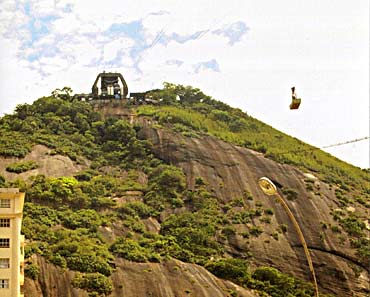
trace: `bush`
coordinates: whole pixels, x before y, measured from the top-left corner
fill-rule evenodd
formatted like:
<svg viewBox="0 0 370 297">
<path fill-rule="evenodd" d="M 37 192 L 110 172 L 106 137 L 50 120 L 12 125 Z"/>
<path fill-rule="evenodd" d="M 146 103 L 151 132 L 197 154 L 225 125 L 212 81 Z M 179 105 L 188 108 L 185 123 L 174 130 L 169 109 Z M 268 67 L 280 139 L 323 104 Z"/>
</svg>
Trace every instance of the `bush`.
<svg viewBox="0 0 370 297">
<path fill-rule="evenodd" d="M 281 232 L 286 233 L 288 230 L 288 226 L 285 224 L 280 224 L 279 227 L 281 231 Z"/>
<path fill-rule="evenodd" d="M 106 296 L 110 295 L 113 290 L 113 285 L 111 279 L 99 273 L 88 273 L 86 274 L 76 273 L 72 281 L 72 285 L 76 288 L 80 288 L 89 292 L 89 296 Z"/>
<path fill-rule="evenodd" d="M 1 174 L 0 176 L 0 187 L 4 187 L 5 183 L 5 179 Z"/>
<path fill-rule="evenodd" d="M 343 219 L 341 219 L 340 223 L 344 229 L 349 235 L 356 236 L 362 236 L 364 232 L 363 231 L 365 228 L 365 223 L 361 221 L 357 218 L 353 216 L 348 217 Z"/>
<path fill-rule="evenodd" d="M 6 167 L 6 171 L 16 173 L 18 174 L 24 172 L 34 169 L 38 168 L 38 165 L 33 161 L 25 161 L 23 162 L 13 163 Z"/>
<path fill-rule="evenodd" d="M 136 262 L 145 262 L 152 257 L 150 250 L 147 249 L 139 245 L 139 243 L 132 239 L 121 237 L 117 239 L 115 243 L 111 245 L 110 250 L 111 251 L 120 257 Z"/>
<path fill-rule="evenodd" d="M 276 269 L 271 267 L 259 267 L 253 272 L 252 277 L 255 281 L 252 283 L 251 287 L 255 288 L 262 291 L 267 292 L 270 296 L 274 297 L 289 296 L 295 296 L 308 297 L 313 296 L 313 288 L 311 284 L 301 282 L 297 280 L 290 276 L 283 274 Z"/>
<path fill-rule="evenodd" d="M 53 255 L 49 258 L 50 262 L 64 269 L 67 268 L 67 262 L 65 258 L 63 257 L 58 253 L 57 253 Z"/>
<path fill-rule="evenodd" d="M 250 230 L 249 231 L 250 234 L 256 237 L 257 237 L 264 232 L 260 229 L 260 228 L 256 226 L 252 226 Z"/>
<path fill-rule="evenodd" d="M 35 264 L 31 263 L 27 264 L 26 264 L 24 272 L 25 272 L 25 276 L 34 280 L 37 280 L 40 273 L 40 271 L 39 267 Z"/>
<path fill-rule="evenodd" d="M 64 213 L 62 221 L 63 221 L 63 225 L 70 229 L 85 228 L 95 232 L 97 229 L 102 223 L 100 216 L 95 210 L 91 209 L 83 209 L 73 212 L 66 212 Z"/>
<path fill-rule="evenodd" d="M 141 202 L 128 202 L 130 203 L 126 203 L 118 208 L 118 212 L 124 216 L 137 216 L 141 218 L 146 218 L 151 216 L 157 214 L 153 209 L 153 208 Z"/>
<path fill-rule="evenodd" d="M 160 233 L 164 236 L 173 236 L 178 244 L 182 249 L 183 253 L 175 256 L 182 261 L 202 263 L 211 256 L 219 254 L 222 252 L 222 248 L 219 243 L 215 241 L 214 237 L 216 232 L 217 224 L 214 214 L 207 216 L 201 212 L 191 213 L 186 212 L 180 215 L 171 215 L 163 222 Z"/>
<path fill-rule="evenodd" d="M 236 230 L 235 229 L 232 225 L 227 225 L 229 226 L 225 226 L 222 231 L 222 234 L 226 236 L 228 239 L 236 234 Z"/>
<path fill-rule="evenodd" d="M 19 132 L 13 131 L 7 131 L 0 128 L 0 156 L 24 158 L 31 150 L 32 146 L 30 139 L 29 141 L 29 136 Z"/>
<path fill-rule="evenodd" d="M 288 188 L 282 188 L 282 192 L 285 197 L 289 200 L 293 200 L 297 199 L 298 195 L 298 192 L 292 189 Z"/>
<path fill-rule="evenodd" d="M 361 238 L 353 240 L 352 238 L 351 242 L 351 246 L 355 247 L 357 250 L 357 252 L 356 253 L 360 260 L 364 265 L 364 266 L 369 267 L 370 265 L 370 239 L 365 237 L 361 237 Z"/>
<path fill-rule="evenodd" d="M 205 268 L 211 272 L 218 277 L 228 280 L 233 281 L 240 284 L 246 281 L 250 276 L 248 263 L 244 260 L 235 258 L 231 258 L 227 259 L 219 259 L 214 261 L 210 261 L 205 264 Z"/>
<path fill-rule="evenodd" d="M 110 253 L 106 245 L 100 240 L 84 229 L 70 230 L 60 229 L 50 236 L 50 242 L 48 258 L 52 258 L 55 263 L 59 262 L 63 265 L 63 260 L 58 259 L 53 256 L 58 254 L 65 259 L 68 268 L 73 270 L 90 273 L 97 272 L 109 276 L 112 272 L 111 262 L 113 261 L 113 257 Z"/>
<path fill-rule="evenodd" d="M 265 209 L 264 212 L 266 215 L 273 215 L 274 213 L 273 209 L 269 208 L 267 209 Z"/>
<path fill-rule="evenodd" d="M 174 208 L 178 207 L 182 207 L 184 203 L 181 195 L 186 187 L 185 176 L 181 169 L 174 166 L 168 165 L 159 165 L 149 174 L 148 191 L 145 196 L 145 202 L 156 210 L 158 211 L 162 211 L 165 203 L 169 203 Z"/>
</svg>

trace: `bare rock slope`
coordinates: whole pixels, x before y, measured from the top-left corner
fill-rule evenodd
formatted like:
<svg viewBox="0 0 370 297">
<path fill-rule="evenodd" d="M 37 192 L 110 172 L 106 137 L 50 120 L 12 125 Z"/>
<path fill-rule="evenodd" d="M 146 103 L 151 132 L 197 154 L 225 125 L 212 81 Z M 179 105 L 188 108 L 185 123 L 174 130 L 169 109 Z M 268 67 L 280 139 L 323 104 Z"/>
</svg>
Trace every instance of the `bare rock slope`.
<svg viewBox="0 0 370 297">
<path fill-rule="evenodd" d="M 124 296 L 136 297 L 149 296 L 178 297 L 192 296 L 203 297 L 218 297 L 231 296 L 230 293 L 235 292 L 241 297 L 256 297 L 257 295 L 250 291 L 240 287 L 230 282 L 219 279 L 202 267 L 197 265 L 185 263 L 177 260 L 172 260 L 162 263 L 138 263 L 117 259 L 116 264 L 116 270 L 111 277 L 113 281 L 114 288 L 111 296 L 115 296 L 119 297 Z M 31 297 L 47 296 L 48 297 L 83 297 L 88 296 L 87 292 L 82 290 L 76 289 L 71 286 L 71 281 L 74 275 L 73 271 L 64 271 L 60 268 L 46 262 L 43 258 L 38 256 L 32 261 L 40 267 L 40 274 L 37 282 L 26 278 L 25 287 L 26 296 Z"/>
<path fill-rule="evenodd" d="M 73 174 L 86 168 L 88 164 L 87 160 L 85 164 L 75 164 L 69 157 L 56 154 L 57 155 L 52 155 L 51 152 L 52 150 L 43 145 L 35 145 L 30 153 L 25 156 L 25 158 L 21 159 L 14 157 L 0 157 L 0 175 L 3 175 L 7 180 L 24 179 L 28 179 L 29 177 L 41 174 L 48 176 L 56 177 L 73 175 Z M 19 174 L 6 171 L 6 168 L 10 165 L 20 161 L 31 161 L 35 162 L 38 166 L 38 168 L 24 172 Z"/>
<path fill-rule="evenodd" d="M 254 151 L 227 143 L 210 136 L 203 136 L 199 138 L 186 137 L 180 134 L 164 129 L 153 129 L 148 122 L 142 121 L 143 126 L 142 137 L 149 139 L 154 145 L 155 152 L 161 158 L 182 168 L 186 174 L 188 186 L 193 188 L 196 177 L 202 177 L 208 185 L 209 190 L 226 202 L 242 196 L 247 190 L 254 197 L 252 201 L 246 201 L 252 209 L 257 204 L 274 210 L 274 215 L 270 223 L 266 224 L 258 220 L 253 220 L 253 224 L 262 228 L 264 232 L 257 238 L 251 238 L 247 241 L 237 234 L 230 242 L 230 252 L 234 254 L 252 252 L 253 256 L 251 260 L 257 265 L 268 265 L 310 281 L 310 275 L 304 252 L 294 228 L 282 206 L 269 196 L 264 195 L 261 191 L 257 182 L 259 178 L 266 176 L 273 180 L 281 187 L 288 189 L 294 189 L 298 194 L 295 200 L 288 203 L 303 232 L 310 250 L 320 290 L 338 296 L 368 296 L 370 291 L 369 282 L 369 268 L 359 261 L 355 255 L 355 249 L 351 248 L 348 239 L 344 240 L 329 228 L 324 229 L 322 225 L 331 226 L 339 225 L 333 219 L 331 212 L 339 207 L 335 194 L 335 187 L 330 186 L 316 178 L 310 173 L 305 173 L 291 166 L 277 163 Z M 356 208 L 349 211 L 357 211 L 364 219 L 369 217 L 368 209 L 356 204 Z M 287 225 L 287 233 L 278 233 L 276 240 L 276 232 L 282 224 Z M 314 190 L 307 186 L 307 179 L 314 180 Z M 245 227 L 241 225 L 237 231 L 242 232 Z"/>
</svg>

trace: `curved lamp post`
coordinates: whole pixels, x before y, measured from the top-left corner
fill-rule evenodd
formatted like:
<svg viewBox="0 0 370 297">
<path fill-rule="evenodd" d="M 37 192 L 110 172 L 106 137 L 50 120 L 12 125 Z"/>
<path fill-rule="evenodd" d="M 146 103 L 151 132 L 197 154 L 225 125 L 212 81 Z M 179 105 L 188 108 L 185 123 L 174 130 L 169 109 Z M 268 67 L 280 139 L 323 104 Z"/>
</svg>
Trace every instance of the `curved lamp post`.
<svg viewBox="0 0 370 297">
<path fill-rule="evenodd" d="M 299 225 L 290 209 L 287 204 L 278 192 L 276 186 L 271 180 L 266 177 L 263 177 L 259 179 L 258 183 L 260 187 L 264 193 L 270 196 L 276 196 L 281 204 L 283 205 L 285 210 L 293 224 L 299 237 L 304 250 L 309 267 L 311 273 L 314 286 L 315 290 L 315 297 L 319 297 L 319 293 L 315 274 L 313 265 L 309 251 L 304 237 Z"/>
</svg>

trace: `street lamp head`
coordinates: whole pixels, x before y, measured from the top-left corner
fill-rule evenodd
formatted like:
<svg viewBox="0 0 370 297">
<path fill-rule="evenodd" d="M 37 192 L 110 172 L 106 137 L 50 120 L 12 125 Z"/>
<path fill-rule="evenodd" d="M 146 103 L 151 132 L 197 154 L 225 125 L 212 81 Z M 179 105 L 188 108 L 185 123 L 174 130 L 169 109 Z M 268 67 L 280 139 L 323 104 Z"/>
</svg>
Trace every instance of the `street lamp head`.
<svg viewBox="0 0 370 297">
<path fill-rule="evenodd" d="M 267 177 L 263 177 L 259 179 L 258 183 L 260 187 L 264 193 L 270 196 L 273 195 L 277 194 L 277 189 L 273 182 L 269 179 Z"/>
</svg>

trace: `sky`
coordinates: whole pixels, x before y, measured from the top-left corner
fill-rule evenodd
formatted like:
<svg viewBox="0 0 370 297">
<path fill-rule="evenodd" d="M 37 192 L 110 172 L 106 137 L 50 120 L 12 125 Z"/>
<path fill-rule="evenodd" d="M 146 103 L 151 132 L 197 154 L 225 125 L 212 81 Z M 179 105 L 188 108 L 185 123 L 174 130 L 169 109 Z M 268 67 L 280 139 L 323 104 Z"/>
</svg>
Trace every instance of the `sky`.
<svg viewBox="0 0 370 297">
<path fill-rule="evenodd" d="M 317 147 L 321 147 L 369 136 L 369 0 L 327 0 L 230 0 L 226 1 L 204 0 L 137 0 L 133 1 L 117 0 L 94 1 L 88 0 L 0 0 L 0 115 L 12 113 L 17 104 L 30 103 L 42 96 L 49 95 L 54 89 L 69 86 L 77 93 L 89 93 L 97 74 L 102 71 L 116 71 L 122 73 L 129 87 L 129 91 L 138 92 L 162 87 L 164 81 L 196 87 L 216 99 L 238 108 L 279 130 Z M 329 153 L 360 168 L 369 168 L 369 139 L 357 142 L 325 149 Z M 289 108 L 292 86 L 296 87 L 297 96 L 302 98 L 301 108 L 292 112 Z"/>
</svg>

